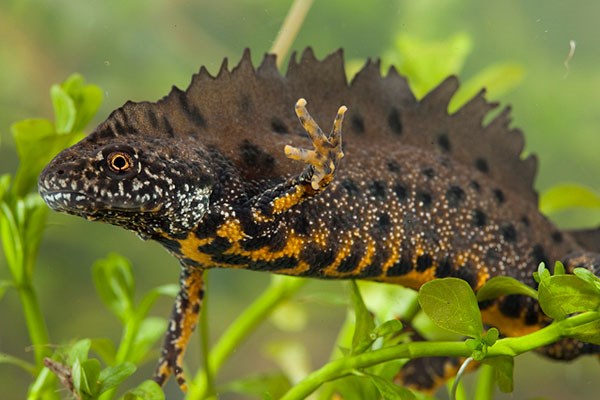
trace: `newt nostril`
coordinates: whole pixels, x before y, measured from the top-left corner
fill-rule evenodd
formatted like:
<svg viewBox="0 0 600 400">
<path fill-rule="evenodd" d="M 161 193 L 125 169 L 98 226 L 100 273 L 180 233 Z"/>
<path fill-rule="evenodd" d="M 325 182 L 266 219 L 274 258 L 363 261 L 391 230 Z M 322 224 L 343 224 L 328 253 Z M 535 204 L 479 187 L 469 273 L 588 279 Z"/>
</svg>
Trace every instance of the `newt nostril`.
<svg viewBox="0 0 600 400">
<path fill-rule="evenodd" d="M 58 169 L 60 170 L 57 170 L 57 175 L 62 175 L 66 172 L 62 169 Z"/>
</svg>

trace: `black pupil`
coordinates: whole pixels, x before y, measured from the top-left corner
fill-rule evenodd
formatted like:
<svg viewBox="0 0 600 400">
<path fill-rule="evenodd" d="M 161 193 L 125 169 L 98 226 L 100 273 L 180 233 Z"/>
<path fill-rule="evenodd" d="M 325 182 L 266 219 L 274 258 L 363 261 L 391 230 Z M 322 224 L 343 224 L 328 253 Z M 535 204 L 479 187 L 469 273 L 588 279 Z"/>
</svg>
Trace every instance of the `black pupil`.
<svg viewBox="0 0 600 400">
<path fill-rule="evenodd" d="M 113 165 L 115 168 L 120 170 L 125 168 L 127 164 L 127 161 L 124 156 L 120 155 L 117 155 L 113 160 Z"/>
</svg>

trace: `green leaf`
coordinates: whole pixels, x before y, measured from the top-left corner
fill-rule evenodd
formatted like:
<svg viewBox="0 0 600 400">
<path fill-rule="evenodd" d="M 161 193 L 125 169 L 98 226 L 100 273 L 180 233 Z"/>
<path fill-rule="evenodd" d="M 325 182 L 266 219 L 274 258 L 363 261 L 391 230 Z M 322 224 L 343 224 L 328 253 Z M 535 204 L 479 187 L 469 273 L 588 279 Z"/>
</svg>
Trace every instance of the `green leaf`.
<svg viewBox="0 0 600 400">
<path fill-rule="evenodd" d="M 19 197 L 21 197 L 35 186 L 38 176 L 42 170 L 58 152 L 80 140 L 84 135 L 80 132 L 74 132 L 62 135 L 58 135 L 51 121 L 43 119 L 28 119 L 14 123 L 11 127 L 11 131 L 13 135 L 20 161 L 19 168 L 17 172 L 13 187 L 13 192 Z"/>
<path fill-rule="evenodd" d="M 4 353 L 0 353 L 0 365 L 3 364 L 13 365 L 22 369 L 33 376 L 35 376 L 37 372 L 37 367 L 34 365 L 26 361 L 21 359 Z"/>
<path fill-rule="evenodd" d="M 552 276 L 550 272 L 546 267 L 544 262 L 541 262 L 538 266 L 538 270 L 535 272 L 533 274 L 534 279 L 539 283 L 543 280 L 550 278 Z M 538 296 L 539 298 L 539 294 L 538 292 Z"/>
<path fill-rule="evenodd" d="M 511 277 L 505 276 L 496 276 L 487 281 L 477 292 L 477 300 L 481 302 L 487 300 L 494 299 L 505 295 L 518 294 L 525 295 L 537 299 L 538 294 L 534 289 Z"/>
<path fill-rule="evenodd" d="M 123 323 L 129 318 L 133 316 L 133 307 L 134 283 L 131 265 L 128 260 L 121 256 L 116 254 L 110 254 L 109 256 L 96 262 L 93 267 L 93 278 L 96 290 L 104 303 Z"/>
<path fill-rule="evenodd" d="M 70 347 L 68 352 L 67 359 L 67 365 L 73 365 L 77 361 L 82 362 L 88 359 L 88 355 L 91 344 L 91 339 L 82 339 L 77 342 Z"/>
<path fill-rule="evenodd" d="M 281 398 L 292 386 L 288 378 L 281 372 L 264 374 L 247 377 L 230 382 L 218 387 L 218 392 L 232 392 L 242 394 L 246 396 L 255 396 L 263 398 L 267 395 L 273 398 Z"/>
<path fill-rule="evenodd" d="M 483 362 L 490 365 L 494 368 L 494 373 L 496 382 L 500 390 L 504 393 L 509 393 L 513 392 L 514 388 L 513 378 L 514 360 L 512 357 L 506 356 L 499 356 L 485 359 Z"/>
<path fill-rule="evenodd" d="M 589 270 L 585 268 L 576 268 L 573 270 L 573 274 L 583 280 L 594 286 L 600 291 L 600 277 L 597 276 Z"/>
<path fill-rule="evenodd" d="M 497 328 L 493 327 L 492 326 L 485 334 L 482 339 L 483 343 L 488 346 L 493 346 L 498 339 L 499 337 L 499 332 Z"/>
<path fill-rule="evenodd" d="M 161 387 L 154 381 L 150 380 L 146 380 L 139 385 L 134 389 L 127 392 L 122 398 L 122 400 L 164 400 L 165 396 L 163 391 Z"/>
<path fill-rule="evenodd" d="M 352 302 L 355 315 L 355 328 L 352 340 L 352 354 L 359 354 L 365 351 L 370 347 L 374 340 L 369 336 L 375 327 L 375 324 L 372 316 L 366 307 L 363 300 L 357 285 L 355 281 L 352 281 L 350 285 Z"/>
<path fill-rule="evenodd" d="M 151 290 L 143 297 L 135 311 L 136 317 L 140 320 L 144 319 L 147 315 L 157 299 L 162 295 L 171 297 L 175 297 L 179 290 L 179 286 L 175 284 L 169 284 L 167 285 L 163 285 L 156 287 Z"/>
<path fill-rule="evenodd" d="M 167 328 L 167 322 L 165 319 L 156 317 L 150 317 L 143 320 L 139 328 L 138 333 L 135 339 L 129 359 L 133 363 L 137 364 L 143 361 L 150 351 L 155 343 L 161 338 L 162 338 Z"/>
<path fill-rule="evenodd" d="M 107 367 L 101 371 L 98 378 L 99 384 L 98 395 L 118 385 L 135 372 L 136 368 L 134 364 L 128 362 L 115 366 Z"/>
<path fill-rule="evenodd" d="M 541 280 L 538 290 L 539 296 L 539 303 L 544 313 L 554 319 L 561 320 L 574 313 L 588 311 L 597 310 L 600 306 L 600 294 L 596 287 L 574 275 L 556 275 Z"/>
<path fill-rule="evenodd" d="M 445 278 L 431 281 L 424 284 L 419 291 L 419 302 L 423 310 L 431 319 L 435 324 L 447 330 L 469 337 L 480 338 L 483 331 L 483 327 L 481 317 L 476 298 L 470 286 L 463 280 L 456 278 Z"/>
<path fill-rule="evenodd" d="M 403 328 L 401 321 L 394 319 L 385 322 L 374 329 L 370 335 L 372 339 L 376 339 L 380 337 L 384 337 L 390 335 L 395 335 L 401 332 Z"/>
<path fill-rule="evenodd" d="M 76 112 L 75 103 L 64 89 L 59 85 L 53 85 L 50 92 L 55 116 L 55 122 L 54 124 L 56 132 L 60 134 L 65 134 L 71 132 L 75 123 L 76 117 Z"/>
<path fill-rule="evenodd" d="M 471 52 L 472 42 L 469 36 L 464 33 L 456 34 L 443 41 L 427 41 L 402 33 L 396 38 L 396 51 L 388 54 L 385 58 L 388 63 L 396 66 L 398 70 L 408 78 L 411 87 L 417 98 L 421 98 L 448 76 L 457 74 L 462 68 L 467 56 Z M 411 55 L 403 58 L 399 55 Z"/>
<path fill-rule="evenodd" d="M 576 339 L 583 342 L 595 344 L 600 346 L 600 320 L 596 320 L 583 325 L 582 325 L 568 329 L 564 334 L 568 336 Z"/>
<path fill-rule="evenodd" d="M 95 395 L 98 387 L 98 377 L 101 369 L 99 361 L 95 359 L 91 359 L 83 361 L 76 359 L 72 366 L 71 370 L 73 385 L 77 392 L 82 395 L 82 398 L 90 398 Z"/>
<path fill-rule="evenodd" d="M 478 94 L 481 89 L 486 88 L 486 98 L 497 98 L 515 88 L 522 80 L 524 76 L 524 70 L 520 65 L 513 63 L 498 63 L 487 67 L 465 82 L 461 84 L 457 92 L 452 98 L 449 105 L 449 112 L 453 113 Z"/>
<path fill-rule="evenodd" d="M 76 112 L 76 118 L 72 128 L 73 131 L 79 131 L 84 129 L 97 112 L 102 102 L 103 96 L 102 90 L 97 85 L 86 85 L 83 77 L 78 74 L 72 74 L 66 81 L 61 84 L 62 89 L 65 91 L 72 100 L 75 106 Z"/>
<path fill-rule="evenodd" d="M 566 270 L 564 266 L 561 261 L 556 261 L 554 267 L 554 275 L 562 275 L 566 274 Z"/>
<path fill-rule="evenodd" d="M 91 342 L 91 348 L 102 360 L 105 364 L 110 365 L 115 362 L 116 350 L 115 346 L 112 340 L 105 338 L 94 338 Z"/>
<path fill-rule="evenodd" d="M 94 396 L 98 387 L 98 379 L 101 368 L 100 363 L 97 359 L 89 359 L 80 364 L 82 365 L 83 375 L 85 378 L 83 382 L 81 382 L 85 384 L 82 388 L 83 392 L 89 394 L 90 396 Z"/>
<path fill-rule="evenodd" d="M 578 184 L 560 184 L 552 187 L 543 192 L 540 198 L 540 211 L 546 215 L 551 215 L 573 208 L 580 207 L 578 208 L 596 209 L 600 209 L 600 196 L 589 188 Z"/>
<path fill-rule="evenodd" d="M 416 400 L 416 396 L 409 390 L 393 383 L 376 375 L 368 374 L 367 375 L 375 386 L 381 395 L 381 399 L 386 400 Z"/>
</svg>

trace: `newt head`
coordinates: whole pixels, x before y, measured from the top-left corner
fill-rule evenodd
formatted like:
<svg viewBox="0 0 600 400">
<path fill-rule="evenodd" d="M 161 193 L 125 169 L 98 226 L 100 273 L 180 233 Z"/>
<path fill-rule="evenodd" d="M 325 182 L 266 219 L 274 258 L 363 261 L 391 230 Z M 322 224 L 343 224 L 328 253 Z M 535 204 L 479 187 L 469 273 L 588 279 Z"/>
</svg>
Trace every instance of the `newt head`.
<svg viewBox="0 0 600 400">
<path fill-rule="evenodd" d="M 155 238 L 166 232 L 174 234 L 187 232 L 198 224 L 207 210 L 214 180 L 200 151 L 190 152 L 182 139 L 157 140 L 129 135 L 107 134 L 102 124 L 87 138 L 58 154 L 43 171 L 38 180 L 39 192 L 46 203 L 54 210 L 83 217 L 89 220 L 98 220 L 120 226 L 135 232 L 143 238 Z"/>
</svg>

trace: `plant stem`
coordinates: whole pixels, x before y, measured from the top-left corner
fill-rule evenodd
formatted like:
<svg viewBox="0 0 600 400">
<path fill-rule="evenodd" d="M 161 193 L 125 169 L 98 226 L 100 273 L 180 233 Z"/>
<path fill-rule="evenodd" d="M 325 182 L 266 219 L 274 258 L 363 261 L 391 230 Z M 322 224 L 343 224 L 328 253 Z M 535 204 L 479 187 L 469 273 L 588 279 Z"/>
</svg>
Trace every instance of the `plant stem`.
<svg viewBox="0 0 600 400">
<path fill-rule="evenodd" d="M 214 346 L 211 351 L 208 358 L 208 367 L 212 374 L 216 375 L 223 364 L 231 354 L 256 328 L 261 323 L 274 311 L 277 306 L 297 292 L 307 282 L 305 279 L 273 276 L 271 284 L 260 297 L 256 300 L 232 323 Z M 206 373 L 207 372 L 203 370 L 198 373 L 194 379 L 187 397 L 189 399 L 204 399 L 208 393 L 208 383 Z"/>
<path fill-rule="evenodd" d="M 277 66 L 280 68 L 293 42 L 296 37 L 313 2 L 313 0 L 295 0 L 289 10 L 271 49 L 270 52 L 277 55 Z"/>
<path fill-rule="evenodd" d="M 312 373 L 285 394 L 280 400 L 304 399 L 324 383 L 351 374 L 354 369 L 360 369 L 396 359 L 436 356 L 467 357 L 471 355 L 471 350 L 462 342 L 411 342 L 353 356 L 345 357 L 331 362 Z M 521 337 L 507 338 L 499 340 L 488 349 L 488 357 L 501 356 L 514 356 L 552 343 L 560 339 L 571 329 L 600 319 L 600 312 L 586 312 L 552 324 L 536 332 Z"/>
<path fill-rule="evenodd" d="M 43 359 L 51 354 L 49 346 L 48 348 L 49 338 L 47 329 L 35 291 L 28 283 L 17 286 L 17 289 L 22 306 L 29 334 L 34 352 L 36 368 L 41 369 L 43 366 Z"/>
<path fill-rule="evenodd" d="M 475 396 L 476 399 L 487 400 L 493 400 L 495 388 L 494 384 L 495 382 L 495 372 L 493 367 L 489 365 L 483 364 L 481 367 L 477 381 Z"/>
<path fill-rule="evenodd" d="M 464 357 L 468 356 L 471 352 L 464 342 L 411 342 L 357 355 L 343 358 L 333 361 L 311 374 L 286 393 L 280 400 L 304 399 L 325 382 L 340 378 L 351 374 L 354 369 L 360 369 L 395 359 L 423 357 L 441 355 Z"/>
</svg>

